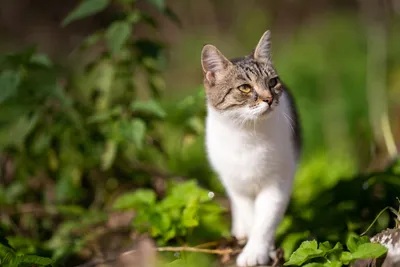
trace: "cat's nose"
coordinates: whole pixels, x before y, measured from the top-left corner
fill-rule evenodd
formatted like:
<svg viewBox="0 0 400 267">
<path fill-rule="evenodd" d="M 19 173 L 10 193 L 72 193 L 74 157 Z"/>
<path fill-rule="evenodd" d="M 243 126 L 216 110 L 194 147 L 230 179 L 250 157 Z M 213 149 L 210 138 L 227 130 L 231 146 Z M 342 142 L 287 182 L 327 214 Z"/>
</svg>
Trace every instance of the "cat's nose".
<svg viewBox="0 0 400 267">
<path fill-rule="evenodd" d="M 267 97 L 263 99 L 263 101 L 269 104 L 270 105 L 271 105 L 273 101 L 273 97 Z"/>
</svg>

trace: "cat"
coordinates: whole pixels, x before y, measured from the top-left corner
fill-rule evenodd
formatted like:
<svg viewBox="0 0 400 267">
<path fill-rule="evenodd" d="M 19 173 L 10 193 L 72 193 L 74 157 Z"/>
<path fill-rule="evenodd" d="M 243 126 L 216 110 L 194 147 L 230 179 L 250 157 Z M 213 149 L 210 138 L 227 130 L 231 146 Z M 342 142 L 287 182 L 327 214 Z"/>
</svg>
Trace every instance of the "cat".
<svg viewBox="0 0 400 267">
<path fill-rule="evenodd" d="M 247 243 L 235 261 L 238 266 L 254 266 L 268 264 L 270 254 L 274 249 L 274 242 L 276 230 L 281 221 L 289 203 L 294 178 L 300 156 L 301 146 L 301 134 L 297 109 L 293 98 L 279 77 L 272 62 L 271 53 L 271 34 L 268 29 L 262 36 L 252 53 L 244 57 L 228 60 L 215 46 L 208 44 L 203 47 L 201 54 L 201 61 L 204 77 L 203 81 L 206 93 L 207 110 L 206 123 L 206 150 L 211 167 L 218 175 L 229 197 L 232 209 L 232 235 Z"/>
</svg>

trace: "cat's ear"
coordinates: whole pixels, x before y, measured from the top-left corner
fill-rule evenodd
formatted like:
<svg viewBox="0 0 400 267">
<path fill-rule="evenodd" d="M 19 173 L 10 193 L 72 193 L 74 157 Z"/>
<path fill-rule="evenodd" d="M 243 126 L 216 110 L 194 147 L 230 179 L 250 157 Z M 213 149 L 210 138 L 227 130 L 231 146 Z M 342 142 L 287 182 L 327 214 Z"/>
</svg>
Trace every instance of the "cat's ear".
<svg viewBox="0 0 400 267">
<path fill-rule="evenodd" d="M 267 30 L 263 35 L 259 41 L 254 52 L 254 58 L 258 61 L 263 62 L 267 62 L 272 60 L 271 49 L 271 34 L 269 30 Z"/>
<path fill-rule="evenodd" d="M 201 55 L 201 62 L 203 71 L 206 78 L 209 82 L 215 81 L 216 77 L 223 75 L 224 73 L 232 64 L 215 46 L 211 45 L 208 44 L 203 47 Z"/>
</svg>

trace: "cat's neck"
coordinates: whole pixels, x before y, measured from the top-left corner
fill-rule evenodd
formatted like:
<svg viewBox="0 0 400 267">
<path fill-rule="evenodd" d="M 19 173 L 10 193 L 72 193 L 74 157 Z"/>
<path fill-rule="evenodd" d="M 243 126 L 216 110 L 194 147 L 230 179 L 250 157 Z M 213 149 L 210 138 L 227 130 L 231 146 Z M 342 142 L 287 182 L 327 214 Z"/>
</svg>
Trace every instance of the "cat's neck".
<svg viewBox="0 0 400 267">
<path fill-rule="evenodd" d="M 266 114 L 262 116 L 256 120 L 243 121 L 234 117 L 227 116 L 219 111 L 209 104 L 208 105 L 208 112 L 207 116 L 209 120 L 213 121 L 213 125 L 216 126 L 217 123 L 219 127 L 230 129 L 235 131 L 248 132 L 256 132 L 263 133 L 271 129 L 275 128 L 275 129 L 279 128 L 277 124 L 280 124 L 284 107 L 281 102 L 272 113 Z"/>
</svg>

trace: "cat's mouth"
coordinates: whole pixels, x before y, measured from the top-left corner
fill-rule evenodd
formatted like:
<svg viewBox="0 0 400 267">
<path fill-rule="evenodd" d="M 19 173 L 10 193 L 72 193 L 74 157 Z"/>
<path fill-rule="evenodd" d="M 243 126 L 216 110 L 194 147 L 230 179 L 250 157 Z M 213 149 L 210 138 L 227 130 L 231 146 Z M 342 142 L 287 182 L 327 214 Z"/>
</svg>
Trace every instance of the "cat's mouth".
<svg viewBox="0 0 400 267">
<path fill-rule="evenodd" d="M 258 117 L 258 118 L 266 116 L 268 114 L 273 110 L 271 106 L 267 105 L 261 105 L 263 106 L 257 105 L 252 108 L 252 113 L 256 116 L 254 117 Z"/>
<path fill-rule="evenodd" d="M 271 111 L 272 113 L 272 108 L 271 107 L 267 107 L 269 108 L 265 109 L 265 111 L 264 111 L 259 115 L 261 116 L 265 116 L 265 115 L 270 113 Z"/>
</svg>

